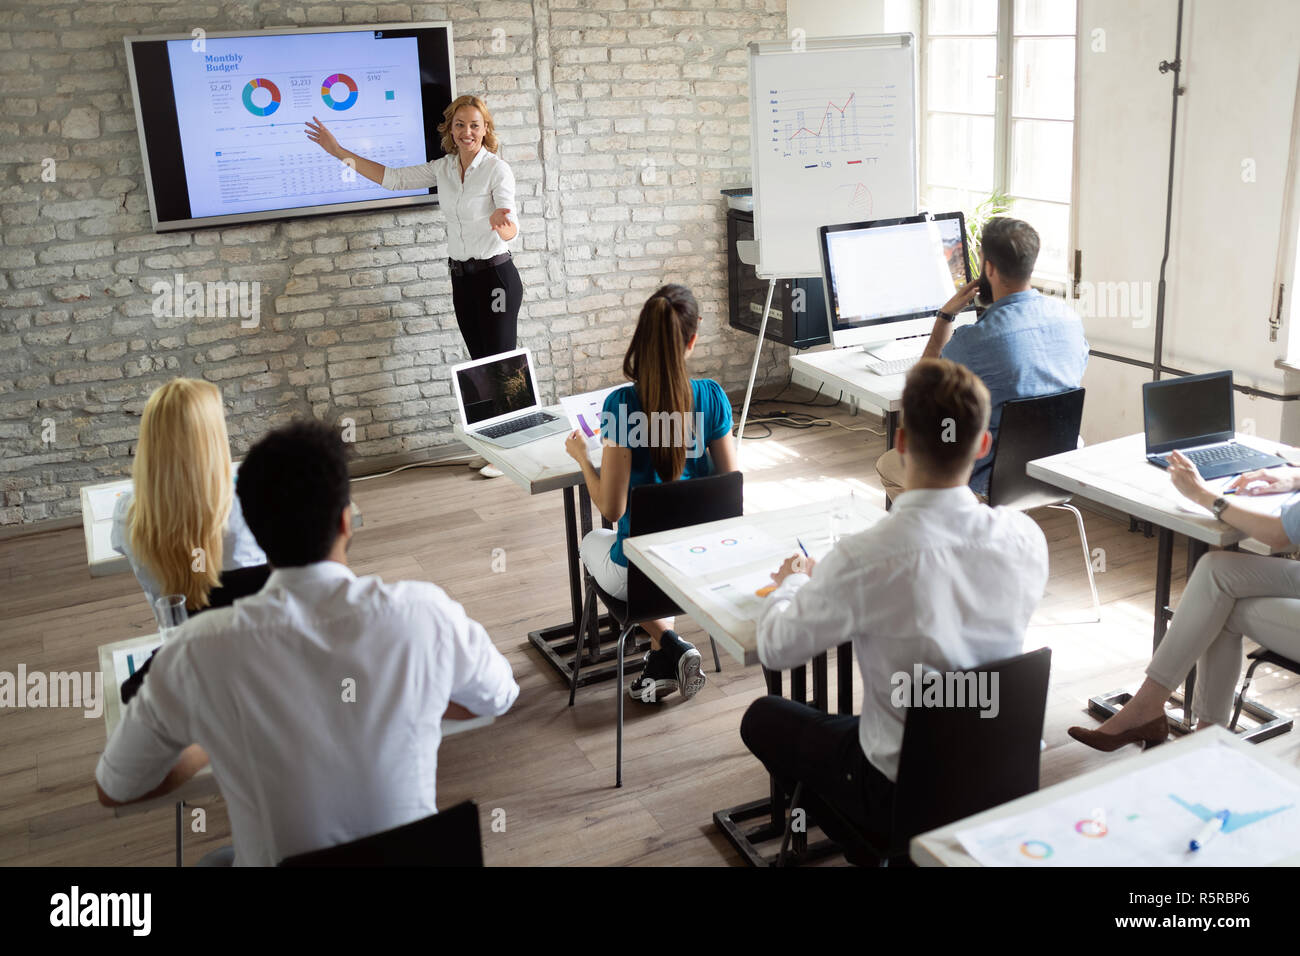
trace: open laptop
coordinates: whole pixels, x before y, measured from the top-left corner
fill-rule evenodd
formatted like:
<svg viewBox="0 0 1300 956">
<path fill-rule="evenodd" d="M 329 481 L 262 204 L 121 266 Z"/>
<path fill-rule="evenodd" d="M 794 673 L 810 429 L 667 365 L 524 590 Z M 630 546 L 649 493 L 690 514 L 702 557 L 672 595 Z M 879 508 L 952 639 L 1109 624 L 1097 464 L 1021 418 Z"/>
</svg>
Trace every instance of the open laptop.
<svg viewBox="0 0 1300 956">
<path fill-rule="evenodd" d="M 452 368 L 453 386 L 465 431 L 479 439 L 507 449 L 569 430 L 567 418 L 544 412 L 538 400 L 530 352 L 526 347 L 457 365 Z"/>
<path fill-rule="evenodd" d="M 1191 460 L 1205 479 L 1220 478 L 1256 469 L 1289 464 L 1285 459 L 1255 449 L 1235 441 L 1232 371 L 1222 371 L 1143 384 L 1143 406 L 1147 461 L 1164 469 L 1169 466 L 1169 452 L 1176 449 Z"/>
</svg>

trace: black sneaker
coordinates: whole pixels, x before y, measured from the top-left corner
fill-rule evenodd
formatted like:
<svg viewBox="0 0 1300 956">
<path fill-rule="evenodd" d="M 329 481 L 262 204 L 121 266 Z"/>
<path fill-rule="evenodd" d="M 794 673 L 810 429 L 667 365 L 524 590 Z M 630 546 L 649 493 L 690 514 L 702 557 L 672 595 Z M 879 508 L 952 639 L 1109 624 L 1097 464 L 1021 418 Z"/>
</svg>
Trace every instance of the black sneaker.
<svg viewBox="0 0 1300 956">
<path fill-rule="evenodd" d="M 648 651 L 643 658 L 644 666 L 640 674 L 628 687 L 628 696 L 634 700 L 649 703 L 656 703 L 680 688 L 678 683 L 676 662 L 672 653 L 666 647 L 661 649 Z"/>
<path fill-rule="evenodd" d="M 706 678 L 703 671 L 701 655 L 693 645 L 685 641 L 674 631 L 668 630 L 661 636 L 661 646 L 673 661 L 677 687 L 681 691 L 683 698 L 688 700 L 695 696 L 706 685 Z"/>
</svg>

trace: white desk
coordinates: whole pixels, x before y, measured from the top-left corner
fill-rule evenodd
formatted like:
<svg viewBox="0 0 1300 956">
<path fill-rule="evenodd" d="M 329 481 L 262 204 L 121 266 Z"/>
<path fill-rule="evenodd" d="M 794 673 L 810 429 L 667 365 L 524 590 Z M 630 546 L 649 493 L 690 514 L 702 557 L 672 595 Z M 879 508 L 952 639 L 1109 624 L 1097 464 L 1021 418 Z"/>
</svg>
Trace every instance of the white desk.
<svg viewBox="0 0 1300 956">
<path fill-rule="evenodd" d="M 909 850 L 912 860 L 920 866 L 981 866 L 966 850 L 956 838 L 956 832 L 1005 818 L 1056 802 L 1062 798 L 1148 767 L 1154 763 L 1182 756 L 1190 750 L 1211 746 L 1224 741 L 1251 759 L 1289 779 L 1300 781 L 1300 770 L 1269 757 L 1221 727 L 1215 726 L 1131 757 L 1115 757 L 1103 767 L 913 838 Z M 1293 857 L 1273 865 L 1299 865 L 1300 859 Z"/>
<path fill-rule="evenodd" d="M 1159 529 L 1153 631 L 1153 649 L 1163 639 L 1172 613 L 1169 606 L 1174 534 L 1181 534 L 1189 538 L 1189 576 L 1193 565 L 1210 547 L 1231 548 L 1248 537 L 1185 499 L 1174 490 L 1167 472 L 1146 462 L 1144 434 L 1137 434 L 1028 462 L 1026 474 L 1083 498 L 1126 513 Z M 1255 702 L 1248 702 L 1249 713 L 1269 726 L 1251 732 L 1257 741 L 1290 728 L 1274 722 L 1279 716 Z M 1263 512 L 1276 510 L 1288 496 L 1233 496 L 1234 505 Z M 1128 698 L 1127 693 L 1115 692 L 1090 699 L 1090 710 L 1103 720 Z M 1295 460 L 1296 451 L 1252 435 L 1237 434 L 1239 442 Z M 1194 673 L 1187 680 L 1187 697 L 1192 696 Z M 1212 485 L 1227 483 L 1222 478 Z"/>
<path fill-rule="evenodd" d="M 583 600 L 588 577 L 579 557 L 579 541 L 592 529 L 591 501 L 580 466 L 565 450 L 566 432 L 511 448 L 504 448 L 482 440 L 457 425 L 453 433 L 472 451 L 502 471 L 504 475 L 530 495 L 543 494 L 558 490 L 563 492 L 567 565 L 571 608 L 570 621 L 528 632 L 529 641 L 564 679 L 566 687 L 571 683 L 576 631 L 582 618 Z M 589 645 L 594 648 L 592 664 L 581 668 L 579 686 L 614 678 L 617 674 L 615 644 L 619 629 L 612 617 L 592 615 L 588 636 Z M 641 654 L 630 654 L 625 669 L 635 674 L 642 665 Z M 568 417 L 561 406 L 552 406 L 543 410 L 562 418 Z M 599 471 L 599 448 L 588 455 L 594 467 Z M 648 640 L 644 639 L 638 644 L 639 651 L 648 649 Z M 575 505 L 574 488 L 579 491 Z"/>
<path fill-rule="evenodd" d="M 210 766 L 205 767 L 175 790 L 160 796 L 114 807 L 114 816 L 121 817 L 133 815 L 164 807 L 174 807 L 176 815 L 176 865 L 181 867 L 183 858 L 184 808 L 185 803 L 221 795 L 218 785 Z M 106 727 L 106 740 L 112 736 L 122 717 L 121 686 L 127 675 L 119 675 L 114 663 L 115 652 L 136 647 L 142 648 L 142 656 L 147 659 L 147 647 L 161 643 L 160 635 L 142 635 L 102 645 L 98 648 L 99 671 L 103 675 L 104 715 Z M 444 737 L 490 725 L 496 719 L 490 715 L 463 720 L 442 720 L 442 733 Z"/>
<path fill-rule="evenodd" d="M 865 352 L 858 348 L 831 349 L 790 356 L 792 382 L 833 397 L 847 397 L 853 405 L 866 405 L 881 409 L 885 419 L 886 447 L 892 449 L 901 407 L 901 399 L 906 373 L 882 376 L 867 369 Z"/>
<path fill-rule="evenodd" d="M 113 512 L 111 503 L 123 494 L 131 491 L 133 486 L 132 479 L 128 478 L 112 482 L 81 486 L 80 493 L 88 567 L 91 577 L 100 577 L 130 571 L 130 565 L 126 557 L 114 551 L 111 545 L 112 517 Z M 354 501 L 351 505 L 354 530 L 363 526 L 362 513 Z"/>
<path fill-rule="evenodd" d="M 768 558 L 700 576 L 688 575 L 649 550 L 654 546 L 692 539 L 711 532 L 725 533 L 754 528 L 774 538 L 789 541 L 790 553 L 797 553 L 796 538 L 801 538 L 816 556 L 818 543 L 825 549 L 829 548 L 828 534 L 830 515 L 837 510 L 849 510 L 857 516 L 858 523 L 849 533 L 865 529 L 885 516 L 886 512 L 863 498 L 841 498 L 629 538 L 624 541 L 625 554 L 648 578 L 671 598 L 737 661 L 746 666 L 758 663 L 755 621 L 737 617 L 732 607 L 712 595 L 711 588 L 725 580 L 756 570 L 775 571 L 781 562 Z"/>
<path fill-rule="evenodd" d="M 756 528 L 776 539 L 788 541 L 793 554 L 799 537 L 815 556 L 829 548 L 829 516 L 835 511 L 847 510 L 858 519 L 847 533 L 863 530 L 886 516 L 884 510 L 860 498 L 845 498 L 629 538 L 623 543 L 627 558 L 698 623 L 730 655 L 745 666 L 757 662 L 756 621 L 738 617 L 730 605 L 717 599 L 710 590 L 714 585 L 754 570 L 776 571 L 782 559 L 763 558 L 704 575 L 688 575 L 648 550 L 652 547 L 692 539 L 712 531 L 724 533 Z M 758 844 L 780 838 L 784 831 L 786 796 L 773 778 L 767 797 L 715 811 L 713 822 L 743 858 L 753 866 L 769 866 L 772 861 L 761 853 Z M 837 648 L 837 713 L 852 713 L 852 645 L 847 643 Z M 828 713 L 830 706 L 827 654 L 822 654 L 813 660 L 813 707 Z M 790 698 L 807 703 L 807 665 L 791 670 Z M 763 669 L 769 693 L 782 695 L 782 672 Z M 835 851 L 833 844 L 826 842 L 805 849 L 810 858 Z"/>
</svg>

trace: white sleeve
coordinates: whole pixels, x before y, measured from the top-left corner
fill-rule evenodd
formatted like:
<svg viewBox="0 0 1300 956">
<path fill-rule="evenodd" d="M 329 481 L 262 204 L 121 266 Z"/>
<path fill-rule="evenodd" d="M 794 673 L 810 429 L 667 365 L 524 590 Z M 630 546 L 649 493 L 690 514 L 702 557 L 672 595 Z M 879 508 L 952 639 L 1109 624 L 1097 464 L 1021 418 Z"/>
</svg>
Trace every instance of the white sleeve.
<svg viewBox="0 0 1300 956">
<path fill-rule="evenodd" d="M 843 559 L 833 553 L 814 568 L 815 578 L 793 573 L 771 594 L 758 626 L 757 639 L 759 661 L 770 670 L 781 670 L 801 666 L 817 655 L 852 639 L 864 622 L 854 620 L 842 586 L 836 586 Z"/>
<path fill-rule="evenodd" d="M 453 676 L 449 699 L 478 716 L 499 716 L 507 712 L 518 696 L 519 689 L 508 662 L 496 648 L 482 625 L 468 616 L 460 604 L 445 598 L 441 607 L 445 627 L 450 629 L 454 647 Z"/>
<path fill-rule="evenodd" d="M 382 187 L 389 190 L 398 191 L 431 187 L 437 184 L 436 164 L 440 161 L 435 160 L 427 163 L 402 167 L 386 167 L 383 178 Z"/>
<path fill-rule="evenodd" d="M 492 186 L 493 209 L 503 208 L 510 211 L 508 218 L 518 225 L 515 190 L 516 186 L 513 171 L 506 162 L 501 161 L 496 164 L 496 172 Z"/>
<path fill-rule="evenodd" d="M 188 713 L 184 701 L 190 696 L 181 685 L 183 644 L 169 642 L 155 657 L 137 694 L 123 710 L 121 721 L 110 738 L 96 768 L 96 780 L 107 795 L 120 803 L 136 799 L 158 787 L 192 740 Z M 119 693 L 118 687 L 105 687 L 104 693 Z"/>
</svg>

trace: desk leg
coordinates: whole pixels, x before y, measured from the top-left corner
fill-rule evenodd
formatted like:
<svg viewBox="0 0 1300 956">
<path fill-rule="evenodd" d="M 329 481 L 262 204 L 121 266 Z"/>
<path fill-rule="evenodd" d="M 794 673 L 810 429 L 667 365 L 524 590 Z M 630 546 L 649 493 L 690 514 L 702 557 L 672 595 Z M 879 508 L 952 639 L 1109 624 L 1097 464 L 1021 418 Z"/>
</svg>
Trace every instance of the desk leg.
<svg viewBox="0 0 1300 956">
<path fill-rule="evenodd" d="M 852 714 L 852 694 L 853 682 L 852 643 L 845 643 L 838 646 L 836 652 L 837 674 L 837 714 L 846 715 Z"/>
<path fill-rule="evenodd" d="M 1174 533 L 1163 527 L 1158 530 L 1157 545 L 1157 562 L 1154 609 L 1153 650 L 1157 649 L 1167 630 L 1167 620 L 1164 612 L 1170 600 Z"/>
<path fill-rule="evenodd" d="M 185 805 L 184 801 L 178 801 L 175 806 L 176 820 L 175 842 L 176 862 L 177 867 L 183 867 L 183 842 L 184 820 L 184 809 Z"/>
<path fill-rule="evenodd" d="M 714 812 L 713 819 L 715 825 L 748 864 L 758 867 L 774 866 L 779 854 L 779 846 L 784 835 L 787 799 L 777 780 L 770 776 L 768 797 Z M 813 860 L 838 853 L 840 849 L 828 839 L 807 846 L 805 833 L 795 844 L 801 849 L 794 862 Z M 823 711 L 827 710 L 827 656 L 821 654 L 814 662 L 814 699 Z M 782 695 L 782 673 L 763 668 L 769 694 Z M 851 666 L 851 645 L 845 644 L 837 650 L 837 667 Z M 837 677 L 841 692 L 840 705 L 843 712 L 846 699 L 851 706 L 851 670 L 848 679 L 849 696 L 843 696 L 845 678 L 842 671 Z M 798 668 L 791 671 L 792 699 L 797 678 L 806 681 L 805 668 Z M 765 856 L 759 846 L 765 843 L 774 843 L 773 852 Z M 750 821 L 755 821 L 755 825 L 745 825 Z"/>
<path fill-rule="evenodd" d="M 563 678 L 563 690 L 570 686 L 572 678 L 572 664 L 578 641 L 577 629 L 581 621 L 587 575 L 581 564 L 579 547 L 582 535 L 591 529 L 591 500 L 584 484 L 579 487 L 577 503 L 573 487 L 564 489 L 566 556 L 571 606 L 571 618 L 568 622 L 529 632 L 528 640 Z M 589 665 L 582 667 L 577 686 L 615 679 L 617 672 L 617 638 L 621 628 L 609 614 L 599 616 L 592 614 L 589 630 Z M 625 671 L 635 674 L 643 667 L 642 653 L 650 648 L 648 636 L 642 636 L 628 652 L 624 667 Z"/>
<path fill-rule="evenodd" d="M 899 423 L 900 411 L 886 410 L 884 418 L 886 431 L 886 450 L 890 450 L 894 448 L 895 440 L 895 434 Z"/>
</svg>

